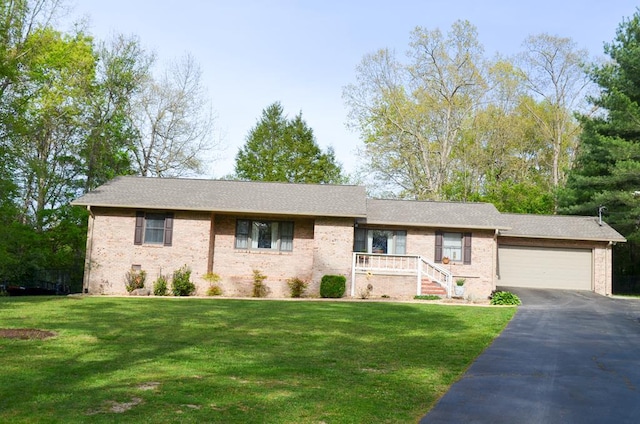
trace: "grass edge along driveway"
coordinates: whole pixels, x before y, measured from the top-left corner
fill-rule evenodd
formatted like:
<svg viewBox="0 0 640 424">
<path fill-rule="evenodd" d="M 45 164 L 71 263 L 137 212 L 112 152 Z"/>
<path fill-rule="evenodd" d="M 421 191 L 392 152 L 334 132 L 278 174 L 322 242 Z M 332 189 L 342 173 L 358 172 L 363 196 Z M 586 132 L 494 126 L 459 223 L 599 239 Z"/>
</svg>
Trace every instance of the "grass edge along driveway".
<svg viewBox="0 0 640 424">
<path fill-rule="evenodd" d="M 47 339 L 21 340 L 0 338 L 0 422 L 131 422 L 310 423 L 417 422 L 504 328 L 516 309 L 438 305 L 425 303 L 327 302 L 263 301 L 220 299 L 66 297 L 0 298 L 0 328 L 28 328 L 52 331 L 57 335 Z"/>
</svg>

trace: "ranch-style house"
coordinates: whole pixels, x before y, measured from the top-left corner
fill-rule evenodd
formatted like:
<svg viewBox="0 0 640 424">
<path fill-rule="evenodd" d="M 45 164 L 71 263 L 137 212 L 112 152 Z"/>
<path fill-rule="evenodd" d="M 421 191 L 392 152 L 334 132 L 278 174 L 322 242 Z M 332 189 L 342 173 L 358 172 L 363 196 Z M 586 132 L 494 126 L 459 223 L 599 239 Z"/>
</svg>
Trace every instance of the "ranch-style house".
<svg viewBox="0 0 640 424">
<path fill-rule="evenodd" d="M 346 296 L 357 297 L 366 291 L 370 297 L 410 298 L 420 294 L 438 294 L 444 297 L 453 297 L 456 280 L 464 280 L 464 297 L 472 300 L 485 298 L 499 286 L 586 290 L 605 295 L 611 295 L 612 245 L 626 239 L 597 217 L 517 214 L 500 213 L 492 204 L 378 199 L 368 198 L 364 187 L 347 185 L 322 185 L 189 179 L 168 179 L 120 176 L 71 202 L 89 210 L 87 247 L 83 290 L 90 294 L 126 294 L 124 276 L 131 269 L 147 271 L 147 287 L 160 275 L 167 275 L 187 264 L 199 294 L 204 294 L 209 284 L 203 277 L 208 273 L 219 274 L 223 296 L 250 296 L 254 269 L 265 275 L 270 297 L 288 297 L 287 279 L 299 278 L 309 283 L 307 295 L 318 296 L 322 275 L 343 274 L 347 280 Z"/>
</svg>

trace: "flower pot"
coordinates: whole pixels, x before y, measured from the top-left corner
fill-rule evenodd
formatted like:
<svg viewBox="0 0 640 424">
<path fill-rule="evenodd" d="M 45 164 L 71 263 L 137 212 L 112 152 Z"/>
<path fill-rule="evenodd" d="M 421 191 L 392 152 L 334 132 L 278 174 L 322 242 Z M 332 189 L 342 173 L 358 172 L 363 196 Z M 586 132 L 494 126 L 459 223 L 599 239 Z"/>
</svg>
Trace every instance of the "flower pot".
<svg viewBox="0 0 640 424">
<path fill-rule="evenodd" d="M 454 290 L 455 296 L 460 296 L 460 297 L 464 295 L 464 286 L 456 286 L 458 285 L 454 286 Z"/>
</svg>

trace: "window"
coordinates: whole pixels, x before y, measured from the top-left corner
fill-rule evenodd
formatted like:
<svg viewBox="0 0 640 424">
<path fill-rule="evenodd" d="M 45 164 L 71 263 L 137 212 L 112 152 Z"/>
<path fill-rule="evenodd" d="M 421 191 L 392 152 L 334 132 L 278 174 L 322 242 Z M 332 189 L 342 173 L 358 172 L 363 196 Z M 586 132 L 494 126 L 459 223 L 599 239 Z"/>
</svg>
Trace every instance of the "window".
<svg viewBox="0 0 640 424">
<path fill-rule="evenodd" d="M 461 261 L 465 264 L 471 264 L 471 233 L 443 232 L 438 231 L 436 234 L 435 259 L 436 262 L 441 262 L 445 257 L 452 261 L 457 262 Z"/>
<path fill-rule="evenodd" d="M 443 233 L 442 238 L 443 236 L 442 253 L 443 257 L 447 257 L 453 261 L 458 261 L 462 259 L 463 238 L 461 233 Z"/>
<path fill-rule="evenodd" d="M 406 254 L 406 231 L 357 228 L 355 228 L 354 239 L 354 252 L 361 252 L 391 254 Z"/>
<path fill-rule="evenodd" d="M 173 214 L 169 213 L 147 213 L 139 211 L 136 215 L 136 219 L 134 239 L 134 244 L 138 245 L 147 244 L 154 244 L 168 246 L 172 246 L 173 218 Z"/>
<path fill-rule="evenodd" d="M 293 251 L 293 222 L 283 221 L 284 222 L 249 220 L 237 220 L 236 229 L 236 240 L 235 247 L 238 249 L 264 249 L 284 251 Z"/>
</svg>

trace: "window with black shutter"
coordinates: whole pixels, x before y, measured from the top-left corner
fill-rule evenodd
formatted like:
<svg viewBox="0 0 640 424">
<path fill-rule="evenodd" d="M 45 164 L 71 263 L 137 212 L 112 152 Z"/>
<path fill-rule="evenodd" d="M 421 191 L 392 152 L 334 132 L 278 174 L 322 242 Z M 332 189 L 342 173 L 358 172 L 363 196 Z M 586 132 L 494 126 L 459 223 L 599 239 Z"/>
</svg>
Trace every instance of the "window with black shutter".
<svg viewBox="0 0 640 424">
<path fill-rule="evenodd" d="M 435 252 L 434 259 L 437 263 L 442 262 L 445 260 L 455 262 L 461 262 L 468 265 L 471 264 L 471 259 L 472 233 L 447 232 L 441 231 L 436 231 L 435 236 Z"/>
<path fill-rule="evenodd" d="M 173 223 L 174 219 L 172 213 L 147 213 L 139 210 L 136 215 L 134 238 L 134 245 L 151 244 L 168 246 L 172 246 L 173 230 Z"/>
</svg>

